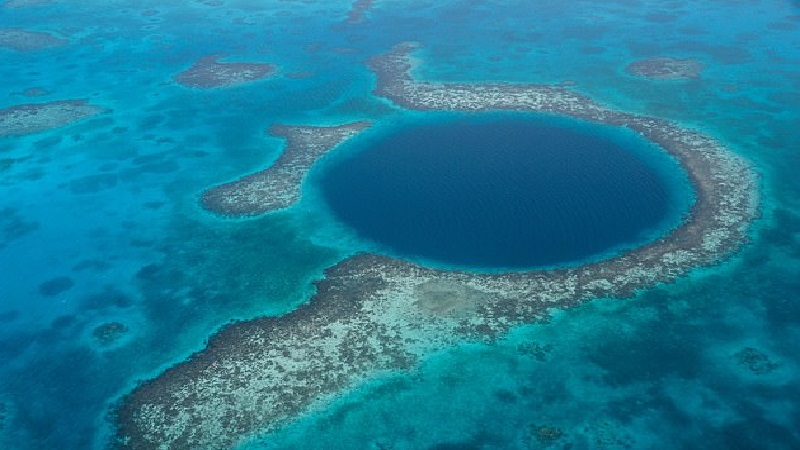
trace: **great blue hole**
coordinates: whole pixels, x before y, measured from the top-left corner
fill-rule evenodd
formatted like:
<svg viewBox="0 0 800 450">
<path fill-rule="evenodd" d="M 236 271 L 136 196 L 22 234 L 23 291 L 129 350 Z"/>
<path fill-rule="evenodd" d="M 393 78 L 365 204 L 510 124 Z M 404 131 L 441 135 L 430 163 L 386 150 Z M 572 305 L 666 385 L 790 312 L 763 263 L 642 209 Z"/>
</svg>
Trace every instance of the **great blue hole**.
<svg viewBox="0 0 800 450">
<path fill-rule="evenodd" d="M 355 148 L 325 164 L 319 179 L 322 196 L 335 217 L 388 255 L 449 267 L 496 269 L 518 269 L 572 265 L 609 256 L 647 243 L 678 225 L 690 202 L 685 174 L 677 163 L 656 146 L 626 130 L 569 119 L 558 119 L 546 116 L 521 117 L 496 116 L 449 119 L 433 122 L 406 124 L 364 140 Z"/>
</svg>

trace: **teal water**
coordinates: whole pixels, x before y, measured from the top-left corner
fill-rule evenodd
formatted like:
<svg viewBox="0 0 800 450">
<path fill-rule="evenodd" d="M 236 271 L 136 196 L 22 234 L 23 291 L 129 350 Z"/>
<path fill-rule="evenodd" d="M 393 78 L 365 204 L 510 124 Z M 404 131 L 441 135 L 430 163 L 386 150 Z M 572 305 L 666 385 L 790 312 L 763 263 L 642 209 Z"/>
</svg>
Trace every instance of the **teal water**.
<svg viewBox="0 0 800 450">
<path fill-rule="evenodd" d="M 48 31 L 70 40 L 68 46 L 24 53 L 0 47 L 0 106 L 83 97 L 111 111 L 70 127 L 20 137 L 0 138 L 0 392 L 0 448 L 105 448 L 110 431 L 109 406 L 134 385 L 200 349 L 209 334 L 231 320 L 287 312 L 306 300 L 324 269 L 364 245 L 317 211 L 319 198 L 312 185 L 299 205 L 283 212 L 245 221 L 222 220 L 199 210 L 200 191 L 269 164 L 280 152 L 280 141 L 262 133 L 272 123 L 325 124 L 364 119 L 390 124 L 414 116 L 371 96 L 373 78 L 362 63 L 402 40 L 417 40 L 423 45 L 416 77 L 441 81 L 576 82 L 575 89 L 613 107 L 676 121 L 715 136 L 752 161 L 762 176 L 764 218 L 753 228 L 752 242 L 735 258 L 629 300 L 595 302 L 556 315 L 550 323 L 521 328 L 494 346 L 461 346 L 432 357 L 416 372 L 378 380 L 343 395 L 335 405 L 290 424 L 252 444 L 249 448 L 566 448 L 798 448 L 798 381 L 800 183 L 797 179 L 800 108 L 800 9 L 796 2 L 767 0 L 749 2 L 651 1 L 376 2 L 361 24 L 343 24 L 351 2 L 262 2 L 227 0 L 216 6 L 195 1 L 162 4 L 146 0 L 133 7 L 125 1 L 54 2 L 0 10 L 0 27 Z M 226 54 L 236 60 L 278 64 L 278 76 L 242 87 L 212 91 L 187 90 L 170 82 L 174 75 L 208 54 Z M 682 82 L 656 82 L 632 77 L 623 70 L 633 60 L 657 56 L 694 57 L 706 65 L 700 79 Z M 123 322 L 129 331 L 117 343 L 103 346 L 91 335 L 98 324 Z M 536 439 L 536 429 L 557 427 L 563 434 L 552 443 Z M 20 93 L 36 86 L 49 92 L 29 99 Z M 285 76 L 302 70 L 313 74 L 305 79 Z"/>
</svg>

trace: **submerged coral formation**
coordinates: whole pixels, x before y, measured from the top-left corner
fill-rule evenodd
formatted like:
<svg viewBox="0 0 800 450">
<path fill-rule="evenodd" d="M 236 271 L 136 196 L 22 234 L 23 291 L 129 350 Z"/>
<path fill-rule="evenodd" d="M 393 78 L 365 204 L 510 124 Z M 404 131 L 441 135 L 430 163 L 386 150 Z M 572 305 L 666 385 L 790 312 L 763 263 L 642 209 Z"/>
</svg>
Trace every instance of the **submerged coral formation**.
<svg viewBox="0 0 800 450">
<path fill-rule="evenodd" d="M 96 326 L 92 332 L 92 336 L 96 339 L 99 344 L 103 346 L 107 346 L 116 342 L 128 332 L 128 328 L 125 324 L 118 322 L 109 322 Z"/>
<path fill-rule="evenodd" d="M 54 0 L 8 0 L 0 6 L 4 8 L 14 8 L 39 5 L 50 3 Z"/>
<path fill-rule="evenodd" d="M 59 38 L 49 33 L 28 30 L 16 28 L 8 28 L 4 29 L 0 29 L 0 47 L 4 47 L 12 50 L 21 51 L 30 51 L 39 50 L 47 48 L 63 46 L 69 44 L 68 40 Z"/>
<path fill-rule="evenodd" d="M 20 93 L 23 94 L 21 95 L 28 97 L 34 97 L 46 95 L 50 93 L 47 89 L 39 87 L 33 87 L 31 88 L 26 89 Z"/>
<path fill-rule="evenodd" d="M 11 207 L 5 207 L 0 210 L 0 250 L 4 249 L 7 245 L 14 241 L 22 238 L 39 228 L 39 223 L 35 221 L 30 220 L 22 215 L 19 211 Z M 10 164 L 14 164 L 16 160 L 0 159 L 0 167 Z"/>
<path fill-rule="evenodd" d="M 0 447 L 5 448 L 13 448 L 11 433 L 13 429 L 13 422 L 15 418 L 15 411 L 14 406 L 9 399 L 8 401 L 6 398 L 0 397 Z"/>
<path fill-rule="evenodd" d="M 739 365 L 745 367 L 754 374 L 758 375 L 762 375 L 770 373 L 777 369 L 779 365 L 771 360 L 769 356 L 762 352 L 752 347 L 745 347 L 733 355 L 733 357 Z"/>
<path fill-rule="evenodd" d="M 517 348 L 518 353 L 521 355 L 533 356 L 537 361 L 542 362 L 546 362 L 548 355 L 553 348 L 553 344 L 541 344 L 534 342 L 525 342 L 527 343 L 520 344 Z"/>
<path fill-rule="evenodd" d="M 337 126 L 318 127 L 314 126 L 295 126 L 277 125 L 270 128 L 268 133 L 286 138 L 285 148 L 279 158 L 267 169 L 209 189 L 204 192 L 201 199 L 203 207 L 210 211 L 226 216 L 251 216 L 288 207 L 300 200 L 301 182 L 312 165 L 328 151 L 355 135 L 371 124 L 363 121 Z"/>
<path fill-rule="evenodd" d="M 378 80 L 375 94 L 414 110 L 490 111 L 495 110 L 547 112 L 631 129 L 654 142 L 683 165 L 695 190 L 696 200 L 684 222 L 657 241 L 606 260 L 568 268 L 494 274 L 484 274 L 428 268 L 410 262 L 372 254 L 356 254 L 328 269 L 309 302 L 282 317 L 266 317 L 229 325 L 212 337 L 205 349 L 153 379 L 144 382 L 122 399 L 116 411 L 119 447 L 137 449 L 227 448 L 259 433 L 266 433 L 302 414 L 324 406 L 344 390 L 389 371 L 415 367 L 418 362 L 439 349 L 467 341 L 492 342 L 513 327 L 546 319 L 551 309 L 564 309 L 598 297 L 625 297 L 656 284 L 671 281 L 698 266 L 714 264 L 743 245 L 749 224 L 758 214 L 757 177 L 748 164 L 711 137 L 663 120 L 615 111 L 561 87 L 502 84 L 442 84 L 414 81 L 410 75 L 412 45 L 404 44 L 370 62 Z M 560 437 L 559 430 L 546 426 L 532 429 L 546 441 Z M 291 179 L 299 184 L 302 175 Z"/>
<path fill-rule="evenodd" d="M 352 5 L 350 11 L 348 11 L 346 23 L 351 24 L 356 24 L 362 22 L 364 19 L 365 13 L 371 8 L 372 8 L 375 0 L 355 0 Z"/>
<path fill-rule="evenodd" d="M 220 57 L 215 55 L 202 58 L 191 67 L 177 74 L 174 79 L 183 86 L 204 89 L 235 86 L 266 78 L 274 74 L 275 68 L 274 64 L 234 62 L 229 63 L 219 62 Z"/>
<path fill-rule="evenodd" d="M 105 111 L 104 109 L 81 100 L 68 100 L 43 103 L 18 105 L 0 110 L 0 137 L 35 133 L 67 125 L 80 120 L 97 115 Z"/>
<path fill-rule="evenodd" d="M 52 297 L 69 290 L 74 286 L 74 281 L 70 277 L 64 276 L 58 276 L 44 282 L 39 285 L 39 290 L 40 294 L 46 297 Z"/>
<path fill-rule="evenodd" d="M 537 425 L 533 424 L 531 427 L 531 432 L 535 440 L 541 444 L 547 445 L 559 440 L 564 436 L 564 432 L 559 428 L 547 425 Z"/>
<path fill-rule="evenodd" d="M 698 78 L 703 70 L 703 64 L 698 60 L 691 58 L 680 58 L 659 57 L 655 58 L 636 61 L 627 66 L 627 70 L 630 74 L 652 79 L 665 80 L 682 80 Z"/>
</svg>

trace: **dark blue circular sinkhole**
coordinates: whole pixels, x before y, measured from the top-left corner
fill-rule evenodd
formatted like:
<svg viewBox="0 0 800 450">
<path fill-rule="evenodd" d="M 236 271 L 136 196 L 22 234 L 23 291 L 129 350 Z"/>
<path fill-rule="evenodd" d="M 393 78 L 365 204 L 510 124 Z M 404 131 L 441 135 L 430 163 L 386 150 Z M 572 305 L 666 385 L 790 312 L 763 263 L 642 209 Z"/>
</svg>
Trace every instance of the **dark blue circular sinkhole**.
<svg viewBox="0 0 800 450">
<path fill-rule="evenodd" d="M 335 216 L 391 255 L 467 268 L 526 268 L 572 264 L 643 244 L 670 223 L 670 213 L 675 211 L 675 190 L 657 165 L 666 161 L 678 169 L 677 164 L 664 155 L 659 159 L 645 157 L 659 152 L 644 140 L 608 126 L 592 125 L 574 120 L 556 120 L 537 116 L 533 118 L 462 119 L 402 126 L 379 138 L 370 139 L 365 148 L 329 162 L 320 175 L 322 194 Z"/>
</svg>

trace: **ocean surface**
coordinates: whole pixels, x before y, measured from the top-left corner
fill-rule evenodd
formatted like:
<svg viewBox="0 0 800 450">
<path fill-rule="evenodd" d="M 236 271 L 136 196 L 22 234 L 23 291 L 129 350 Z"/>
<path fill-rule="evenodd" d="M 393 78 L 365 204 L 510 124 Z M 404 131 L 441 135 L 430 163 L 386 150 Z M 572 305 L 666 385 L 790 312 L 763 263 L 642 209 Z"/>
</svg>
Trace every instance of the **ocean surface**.
<svg viewBox="0 0 800 450">
<path fill-rule="evenodd" d="M 642 245 L 678 225 L 692 201 L 682 168 L 649 142 L 613 127 L 589 126 L 585 122 L 547 119 L 535 114 L 510 118 L 487 113 L 478 118 L 432 119 L 434 124 L 400 126 L 398 130 L 365 140 L 356 151 L 323 169 L 321 187 L 323 196 L 336 217 L 366 238 L 385 248 L 383 252 L 407 259 L 462 268 L 524 269 L 582 262 L 619 250 Z"/>
<path fill-rule="evenodd" d="M 0 139 L 0 449 L 105 449 L 113 439 L 113 405 L 132 388 L 203 348 L 206 338 L 230 321 L 286 313 L 307 301 L 324 270 L 355 252 L 377 250 L 459 267 L 518 267 L 567 263 L 644 242 L 676 224 L 692 197 L 674 163 L 640 142 L 606 160 L 584 147 L 577 155 L 535 154 L 571 165 L 560 173 L 603 167 L 639 191 L 637 211 L 627 210 L 610 195 L 591 205 L 610 214 L 602 229 L 620 231 L 603 245 L 587 238 L 569 255 L 495 252 L 478 256 L 390 245 L 338 215 L 331 185 L 363 181 L 384 158 L 394 158 L 419 189 L 439 189 L 442 179 L 408 171 L 449 165 L 448 151 L 403 159 L 389 140 L 455 132 L 450 126 L 498 118 L 407 111 L 371 94 L 376 79 L 364 62 L 404 41 L 419 41 L 417 79 L 449 82 L 561 83 L 615 109 L 666 119 L 713 136 L 750 161 L 760 175 L 762 217 L 753 224 L 750 243 L 730 259 L 629 299 L 599 299 L 554 315 L 548 323 L 519 327 L 493 345 L 464 344 L 431 356 L 415 371 L 388 375 L 342 393 L 330 407 L 304 415 L 242 447 L 251 450 L 296 448 L 313 449 L 759 448 L 800 449 L 800 126 L 800 4 L 795 1 L 622 0 L 610 1 L 288 1 L 0 0 L 0 30 L 18 29 L 49 33 L 65 42 L 39 49 L 18 50 L 0 41 L 0 107 L 80 98 L 107 109 L 105 113 L 62 128 Z M 280 155 L 282 141 L 264 132 L 272 124 L 332 125 L 365 119 L 374 122 L 370 132 L 336 149 L 309 173 L 298 205 L 251 219 L 220 218 L 201 209 L 201 191 L 266 167 Z M 209 55 L 225 55 L 225 61 L 272 63 L 278 68 L 273 77 L 233 87 L 197 90 L 176 84 L 174 76 Z M 630 62 L 656 57 L 694 58 L 704 65 L 698 78 L 654 81 L 627 73 Z M 563 136 L 626 141 L 631 136 L 556 119 L 514 117 L 522 127 L 568 127 Z M 473 170 L 480 164 L 507 173 L 538 161 L 527 159 L 523 148 L 512 149 L 513 166 L 482 156 L 457 159 Z M 460 196 L 465 185 L 449 183 L 451 197 L 429 197 L 447 202 Z M 556 189 L 540 179 L 525 179 L 525 189 Z M 567 199 L 590 201 L 578 191 L 558 190 Z M 584 225 L 565 218 L 564 226 L 576 232 Z M 619 215 L 599 207 L 605 202 L 618 208 Z M 642 178 L 622 178 L 632 170 L 641 170 Z M 353 213 L 370 220 L 368 210 Z"/>
</svg>

